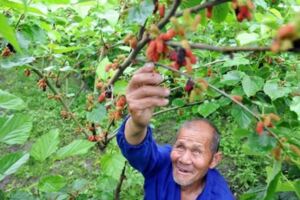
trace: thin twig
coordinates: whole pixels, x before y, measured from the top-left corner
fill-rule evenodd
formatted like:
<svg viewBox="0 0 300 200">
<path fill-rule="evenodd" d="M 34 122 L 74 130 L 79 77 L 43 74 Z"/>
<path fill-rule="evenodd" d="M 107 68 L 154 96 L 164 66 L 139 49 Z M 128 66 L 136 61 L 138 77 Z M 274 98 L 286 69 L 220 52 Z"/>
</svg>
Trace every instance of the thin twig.
<svg viewBox="0 0 300 200">
<path fill-rule="evenodd" d="M 80 88 L 73 98 L 72 99 L 70 103 L 69 102 L 68 107 L 72 107 L 71 106 L 74 102 L 79 96 L 85 87 L 85 82 L 81 80 L 81 84 Z"/>
<path fill-rule="evenodd" d="M 182 106 L 178 106 L 162 110 L 158 111 L 154 113 L 153 112 L 153 116 L 155 116 L 168 112 L 175 110 L 177 110 L 181 108 L 184 108 L 193 106 L 198 105 L 203 103 L 203 101 L 198 101 L 200 102 L 195 102 L 186 104 Z"/>
<path fill-rule="evenodd" d="M 115 192 L 115 195 L 114 200 L 118 200 L 120 199 L 120 195 L 122 184 L 125 178 L 126 178 L 125 173 L 126 171 L 127 161 L 125 161 L 124 166 L 121 173 L 118 184 L 117 185 Z"/>
<path fill-rule="evenodd" d="M 214 1 L 208 1 L 202 4 L 200 4 L 190 8 L 188 9 L 192 12 L 190 13 L 197 13 L 202 10 L 210 6 L 214 6 L 224 3 L 232 1 L 233 0 L 216 0 Z M 183 15 L 183 12 L 178 12 L 175 16 L 175 17 L 179 17 Z"/>
<path fill-rule="evenodd" d="M 198 43 L 191 43 L 189 44 L 192 49 L 198 49 L 211 51 L 215 51 L 225 53 L 230 53 L 242 51 L 260 52 L 271 51 L 271 48 L 269 47 L 221 47 L 204 44 Z M 182 47 L 182 44 L 179 42 L 168 41 L 167 44 L 168 45 L 174 47 Z"/>
<path fill-rule="evenodd" d="M 25 10 L 24 13 L 21 14 L 15 26 L 16 31 L 18 27 L 22 19 L 23 20 L 25 17 L 26 10 Z M 25 8 L 25 9 L 27 9 L 27 6 L 31 4 L 32 0 L 29 0 Z"/>
</svg>

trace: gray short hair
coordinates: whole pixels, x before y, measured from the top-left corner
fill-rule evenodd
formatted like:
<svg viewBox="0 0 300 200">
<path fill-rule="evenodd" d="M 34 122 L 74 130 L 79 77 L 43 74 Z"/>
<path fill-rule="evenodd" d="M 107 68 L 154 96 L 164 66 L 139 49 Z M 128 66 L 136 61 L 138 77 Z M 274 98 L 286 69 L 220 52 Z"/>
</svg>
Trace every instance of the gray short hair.
<svg viewBox="0 0 300 200">
<path fill-rule="evenodd" d="M 190 120 L 184 122 L 179 129 L 178 134 L 182 128 L 189 128 L 194 125 L 195 125 L 195 123 L 203 122 L 209 125 L 213 130 L 213 137 L 212 141 L 211 148 L 212 153 L 215 153 L 219 151 L 220 139 L 220 132 L 216 126 L 210 120 L 203 118 L 199 118 Z"/>
</svg>

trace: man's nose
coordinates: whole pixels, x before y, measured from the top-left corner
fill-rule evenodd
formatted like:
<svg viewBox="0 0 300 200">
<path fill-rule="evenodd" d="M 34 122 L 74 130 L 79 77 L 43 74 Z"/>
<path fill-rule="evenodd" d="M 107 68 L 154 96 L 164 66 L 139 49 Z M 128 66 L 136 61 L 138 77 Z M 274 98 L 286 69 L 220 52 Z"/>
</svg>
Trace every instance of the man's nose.
<svg viewBox="0 0 300 200">
<path fill-rule="evenodd" d="M 184 151 L 182 155 L 180 156 L 179 161 L 180 162 L 183 164 L 187 164 L 185 165 L 190 164 L 192 163 L 191 158 L 191 152 L 187 150 L 188 151 Z"/>
</svg>

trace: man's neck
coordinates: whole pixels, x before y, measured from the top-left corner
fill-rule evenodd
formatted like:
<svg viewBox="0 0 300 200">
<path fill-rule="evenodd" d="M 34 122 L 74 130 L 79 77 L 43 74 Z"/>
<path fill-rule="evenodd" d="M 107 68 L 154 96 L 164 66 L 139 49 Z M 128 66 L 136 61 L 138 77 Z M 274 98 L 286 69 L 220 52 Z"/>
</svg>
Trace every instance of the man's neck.
<svg viewBox="0 0 300 200">
<path fill-rule="evenodd" d="M 182 186 L 181 189 L 181 200 L 185 200 L 198 199 L 196 198 L 200 195 L 204 188 L 205 184 L 205 180 L 200 181 L 202 182 L 197 182 L 192 185 L 186 186 Z"/>
</svg>

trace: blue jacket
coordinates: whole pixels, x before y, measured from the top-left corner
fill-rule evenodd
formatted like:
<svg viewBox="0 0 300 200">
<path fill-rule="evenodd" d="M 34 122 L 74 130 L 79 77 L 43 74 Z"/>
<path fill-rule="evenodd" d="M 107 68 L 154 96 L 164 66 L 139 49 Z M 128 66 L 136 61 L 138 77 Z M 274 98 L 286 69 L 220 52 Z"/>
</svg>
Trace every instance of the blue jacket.
<svg viewBox="0 0 300 200">
<path fill-rule="evenodd" d="M 172 147 L 169 145 L 158 145 L 154 140 L 152 136 L 152 131 L 150 127 L 148 127 L 147 134 L 143 142 L 137 145 L 131 145 L 126 141 L 124 132 L 126 120 L 125 120 L 119 130 L 117 137 L 118 144 L 123 154 L 131 165 L 133 167 L 142 173 L 145 179 L 144 188 L 145 194 L 144 199 L 149 200 L 180 200 L 180 186 L 173 180 L 172 169 L 172 165 L 170 155 Z M 206 184 L 201 194 L 197 198 L 197 200 L 233 200 L 234 198 L 225 180 L 219 172 L 215 169 L 210 169 L 206 176 Z"/>
</svg>

